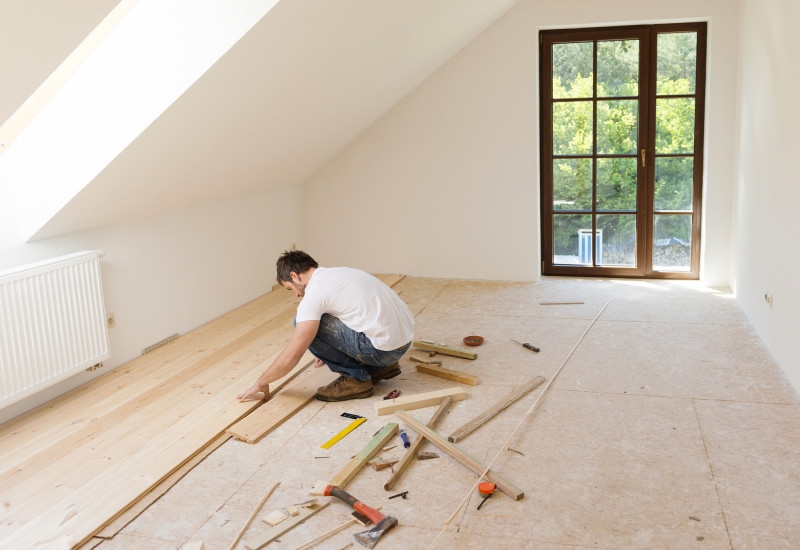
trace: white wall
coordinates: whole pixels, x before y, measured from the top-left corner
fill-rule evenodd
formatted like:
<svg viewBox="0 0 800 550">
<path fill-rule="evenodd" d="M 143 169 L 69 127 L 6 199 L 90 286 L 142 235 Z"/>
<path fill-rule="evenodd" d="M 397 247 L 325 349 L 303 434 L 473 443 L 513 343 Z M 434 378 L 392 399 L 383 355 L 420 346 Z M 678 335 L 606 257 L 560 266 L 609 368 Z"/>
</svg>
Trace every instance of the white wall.
<svg viewBox="0 0 800 550">
<path fill-rule="evenodd" d="M 797 228 L 797 207 L 800 203 L 800 180 L 797 167 L 797 152 L 800 147 L 800 105 L 795 94 L 800 87 L 800 71 L 797 60 L 796 26 L 800 16 L 800 4 L 795 0 L 743 0 L 741 16 L 741 91 L 739 145 L 740 170 L 735 222 L 736 252 L 734 287 L 738 300 L 758 332 L 795 387 L 800 391 L 800 320 L 800 293 L 797 282 L 800 277 L 800 245 Z M 764 300 L 764 294 L 769 291 L 774 297 L 772 308 Z"/>
<path fill-rule="evenodd" d="M 630 1 L 626 0 L 572 0 L 557 2 L 523 0 L 366 131 L 306 183 L 304 197 L 308 250 L 318 253 L 320 262 L 357 265 L 378 272 L 402 272 L 411 275 L 512 280 L 537 280 L 540 260 L 538 134 L 538 30 L 542 28 L 709 20 L 709 56 L 706 142 L 707 146 L 701 279 L 712 285 L 728 286 L 731 267 L 731 219 L 733 186 L 738 16 L 738 5 L 727 0 Z"/>
<path fill-rule="evenodd" d="M 274 283 L 274 267 L 276 258 L 294 242 L 302 246 L 302 229 L 300 218 L 300 189 L 295 187 L 260 195 L 237 199 L 145 220 L 82 232 L 23 245 L 0 247 L 0 269 L 86 249 L 104 249 L 107 255 L 100 261 L 106 310 L 115 313 L 116 327 L 110 330 L 111 356 L 103 368 L 91 373 L 82 373 L 29 398 L 0 411 L 0 422 L 5 421 L 140 355 L 142 349 L 176 332 L 183 334 L 269 291 Z"/>
</svg>

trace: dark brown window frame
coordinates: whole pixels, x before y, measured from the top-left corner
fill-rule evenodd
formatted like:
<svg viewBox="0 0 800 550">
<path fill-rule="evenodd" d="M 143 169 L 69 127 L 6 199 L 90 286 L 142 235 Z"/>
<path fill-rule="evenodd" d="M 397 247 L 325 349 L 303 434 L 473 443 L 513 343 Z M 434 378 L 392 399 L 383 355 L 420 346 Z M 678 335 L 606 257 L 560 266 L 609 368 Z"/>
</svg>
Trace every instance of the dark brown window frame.
<svg viewBox="0 0 800 550">
<path fill-rule="evenodd" d="M 540 178 L 542 275 L 559 275 L 677 279 L 698 279 L 700 267 L 705 118 L 707 27 L 705 22 L 662 24 L 540 31 Z M 637 161 L 637 194 L 636 249 L 637 265 L 633 267 L 560 265 L 553 262 L 553 191 L 552 74 L 551 57 L 545 52 L 553 43 L 613 40 L 622 40 L 629 38 L 640 39 L 640 76 L 639 99 L 647 107 L 647 117 L 640 108 L 637 151 L 646 150 L 646 162 Z M 655 167 L 655 157 L 693 157 L 693 184 L 690 271 L 654 271 L 653 266 Z M 656 96 L 657 34 L 672 32 L 697 32 L 697 61 L 695 94 L 686 96 Z M 656 139 L 656 100 L 663 97 L 693 97 L 695 101 L 694 152 L 687 155 L 655 155 Z M 596 232 L 596 170 L 593 170 L 592 229 Z M 603 158 L 596 151 L 597 133 L 596 129 L 597 119 L 595 111 L 592 155 L 574 155 L 578 158 Z M 687 211 L 658 211 L 659 215 L 685 215 Z M 592 245 L 593 263 L 596 258 L 597 247 Z M 588 99 L 596 104 L 597 100 L 596 89 L 593 98 Z M 602 214 L 615 214 L 614 210 Z M 571 155 L 558 156 L 565 159 Z"/>
</svg>

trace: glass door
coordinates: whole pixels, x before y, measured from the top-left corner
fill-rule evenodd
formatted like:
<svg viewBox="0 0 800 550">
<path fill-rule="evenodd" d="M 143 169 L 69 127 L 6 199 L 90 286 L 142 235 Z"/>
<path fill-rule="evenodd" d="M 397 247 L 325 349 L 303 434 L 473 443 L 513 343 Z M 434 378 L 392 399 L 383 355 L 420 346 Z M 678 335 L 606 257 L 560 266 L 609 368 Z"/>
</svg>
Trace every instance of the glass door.
<svg viewBox="0 0 800 550">
<path fill-rule="evenodd" d="M 623 276 L 696 276 L 699 265 L 699 205 L 701 174 L 697 169 L 697 106 L 701 102 L 697 74 L 698 30 L 679 32 L 665 26 L 616 28 L 593 30 L 548 31 L 541 34 L 542 52 L 542 242 L 544 274 Z"/>
</svg>

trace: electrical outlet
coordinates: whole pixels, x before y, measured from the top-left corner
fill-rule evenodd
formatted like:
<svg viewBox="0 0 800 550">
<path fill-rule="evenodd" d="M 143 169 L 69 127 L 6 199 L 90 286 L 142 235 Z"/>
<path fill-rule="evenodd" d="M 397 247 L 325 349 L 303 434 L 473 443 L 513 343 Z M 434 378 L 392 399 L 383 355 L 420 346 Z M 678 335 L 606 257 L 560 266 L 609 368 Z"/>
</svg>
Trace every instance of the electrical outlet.
<svg viewBox="0 0 800 550">
<path fill-rule="evenodd" d="M 768 305 L 771 307 L 773 306 L 773 296 L 771 292 L 767 291 L 764 296 L 764 298 Z"/>
<path fill-rule="evenodd" d="M 116 326 L 115 315 L 113 312 L 111 313 L 107 313 L 106 315 L 106 319 L 107 327 L 108 329 L 112 328 Z"/>
<path fill-rule="evenodd" d="M 296 243 L 292 242 L 294 243 L 291 243 L 291 251 L 296 251 Z"/>
</svg>

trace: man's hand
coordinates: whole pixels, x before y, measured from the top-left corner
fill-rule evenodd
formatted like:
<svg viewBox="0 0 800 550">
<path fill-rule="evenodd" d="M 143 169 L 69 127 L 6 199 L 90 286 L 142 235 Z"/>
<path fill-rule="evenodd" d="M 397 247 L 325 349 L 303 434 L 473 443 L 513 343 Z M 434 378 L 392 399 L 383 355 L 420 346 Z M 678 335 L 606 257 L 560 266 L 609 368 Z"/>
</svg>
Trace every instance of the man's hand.
<svg viewBox="0 0 800 550">
<path fill-rule="evenodd" d="M 263 392 L 263 397 L 260 398 L 266 401 L 269 399 L 269 385 L 262 387 L 257 381 L 254 385 L 237 395 L 236 398 L 242 402 L 251 400 L 256 399 L 260 396 L 256 395 Z"/>
<path fill-rule="evenodd" d="M 325 364 L 321 359 L 315 357 L 314 362 L 314 366 L 315 368 L 319 368 L 326 365 Z"/>
</svg>

